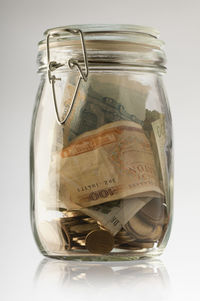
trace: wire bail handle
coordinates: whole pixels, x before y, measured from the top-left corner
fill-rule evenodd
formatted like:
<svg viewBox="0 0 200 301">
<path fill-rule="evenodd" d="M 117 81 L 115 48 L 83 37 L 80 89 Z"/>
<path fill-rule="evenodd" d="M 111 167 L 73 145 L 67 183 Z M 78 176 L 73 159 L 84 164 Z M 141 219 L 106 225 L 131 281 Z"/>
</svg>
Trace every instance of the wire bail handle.
<svg viewBox="0 0 200 301">
<path fill-rule="evenodd" d="M 65 124 L 65 123 L 69 116 L 71 112 L 76 98 L 80 83 L 82 79 L 86 82 L 88 77 L 89 72 L 87 55 L 84 38 L 83 32 L 79 29 L 63 29 L 62 32 L 68 32 L 72 34 L 79 34 L 80 36 L 81 43 L 83 55 L 83 58 L 85 66 L 85 70 L 83 71 L 80 65 L 78 60 L 72 59 L 74 58 L 69 59 L 67 63 L 70 69 L 74 69 L 76 67 L 79 73 L 79 78 L 77 82 L 71 103 L 67 112 L 66 115 L 62 121 L 59 116 L 57 102 L 56 98 L 55 85 L 56 80 L 61 80 L 61 78 L 58 78 L 54 75 L 52 75 L 52 72 L 61 67 L 65 65 L 66 64 L 61 64 L 50 60 L 50 45 L 49 47 L 51 37 L 58 37 L 61 31 L 52 31 L 54 32 L 48 34 L 46 40 L 47 61 L 48 67 L 48 78 L 52 88 L 53 98 L 56 117 L 58 124 L 61 125 Z"/>
</svg>

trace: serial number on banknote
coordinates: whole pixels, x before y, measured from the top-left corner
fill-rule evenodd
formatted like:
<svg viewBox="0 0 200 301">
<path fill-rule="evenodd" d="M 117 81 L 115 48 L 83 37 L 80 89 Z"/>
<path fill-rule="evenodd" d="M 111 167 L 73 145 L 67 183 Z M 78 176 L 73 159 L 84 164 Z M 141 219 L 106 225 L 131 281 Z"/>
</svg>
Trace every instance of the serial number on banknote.
<svg viewBox="0 0 200 301">
<path fill-rule="evenodd" d="M 145 185 L 154 185 L 154 182 L 150 180 L 147 181 L 139 183 L 131 183 L 127 186 L 130 188 L 133 188 L 141 186 L 143 187 Z"/>
<path fill-rule="evenodd" d="M 103 185 L 107 186 L 111 184 L 116 183 L 116 182 L 115 178 L 110 178 L 112 179 L 108 179 L 101 181 L 103 182 L 96 183 L 92 183 L 92 184 L 80 187 L 77 188 L 77 191 L 80 192 L 91 190 L 96 189 L 94 188 L 98 188 Z"/>
</svg>

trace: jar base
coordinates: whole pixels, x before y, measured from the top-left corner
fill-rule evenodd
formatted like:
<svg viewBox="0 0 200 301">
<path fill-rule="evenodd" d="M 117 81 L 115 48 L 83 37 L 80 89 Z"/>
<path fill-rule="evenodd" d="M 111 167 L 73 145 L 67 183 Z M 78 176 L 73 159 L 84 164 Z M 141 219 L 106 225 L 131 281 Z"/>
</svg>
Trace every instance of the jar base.
<svg viewBox="0 0 200 301">
<path fill-rule="evenodd" d="M 156 249 L 152 248 L 153 249 L 144 249 L 131 251 L 131 252 L 126 250 L 120 251 L 121 252 L 115 250 L 109 254 L 104 255 L 98 254 L 92 254 L 81 252 L 83 251 L 79 252 L 71 251 L 73 252 L 67 251 L 67 255 L 55 254 L 47 254 L 46 252 L 42 251 L 42 253 L 45 257 L 69 261 L 105 261 L 103 262 L 110 261 L 129 261 L 152 258 L 158 256 L 162 255 L 163 251 L 163 249 L 157 248 Z"/>
</svg>

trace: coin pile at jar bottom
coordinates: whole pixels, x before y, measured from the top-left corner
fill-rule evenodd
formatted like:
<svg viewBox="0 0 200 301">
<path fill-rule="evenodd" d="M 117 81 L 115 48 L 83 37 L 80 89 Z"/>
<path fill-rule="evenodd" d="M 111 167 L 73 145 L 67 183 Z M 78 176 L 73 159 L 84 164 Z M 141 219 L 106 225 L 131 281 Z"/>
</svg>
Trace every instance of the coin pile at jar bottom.
<svg viewBox="0 0 200 301">
<path fill-rule="evenodd" d="M 66 250 L 87 250 L 94 254 L 108 254 L 114 248 L 132 250 L 138 250 L 146 248 L 153 248 L 155 244 L 158 245 L 161 243 L 167 228 L 168 220 L 165 203 L 161 202 L 160 199 L 154 199 L 143 207 L 137 214 L 133 216 L 125 226 L 114 236 L 97 221 L 94 219 L 84 214 L 77 210 L 75 211 L 66 211 L 63 218 L 60 219 L 60 223 L 64 239 L 66 244 L 65 246 Z"/>
</svg>

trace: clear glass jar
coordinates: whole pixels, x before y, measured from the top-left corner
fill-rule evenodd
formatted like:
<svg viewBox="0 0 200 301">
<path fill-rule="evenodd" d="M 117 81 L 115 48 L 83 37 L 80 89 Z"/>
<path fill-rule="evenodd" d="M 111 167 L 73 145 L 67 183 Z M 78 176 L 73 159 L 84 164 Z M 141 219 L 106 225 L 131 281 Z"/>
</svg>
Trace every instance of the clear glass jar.
<svg viewBox="0 0 200 301">
<path fill-rule="evenodd" d="M 151 28 L 128 25 L 78 25 L 51 29 L 45 32 L 45 39 L 39 43 L 38 62 L 41 79 L 33 115 L 30 159 L 31 167 L 31 218 L 34 237 L 41 252 L 46 256 L 71 260 L 75 259 L 86 260 L 129 260 L 153 256 L 161 254 L 166 245 L 170 233 L 172 214 L 173 167 L 172 152 L 172 133 L 171 116 L 162 81 L 162 75 L 166 70 L 163 43 L 158 37 L 158 32 Z"/>
</svg>

